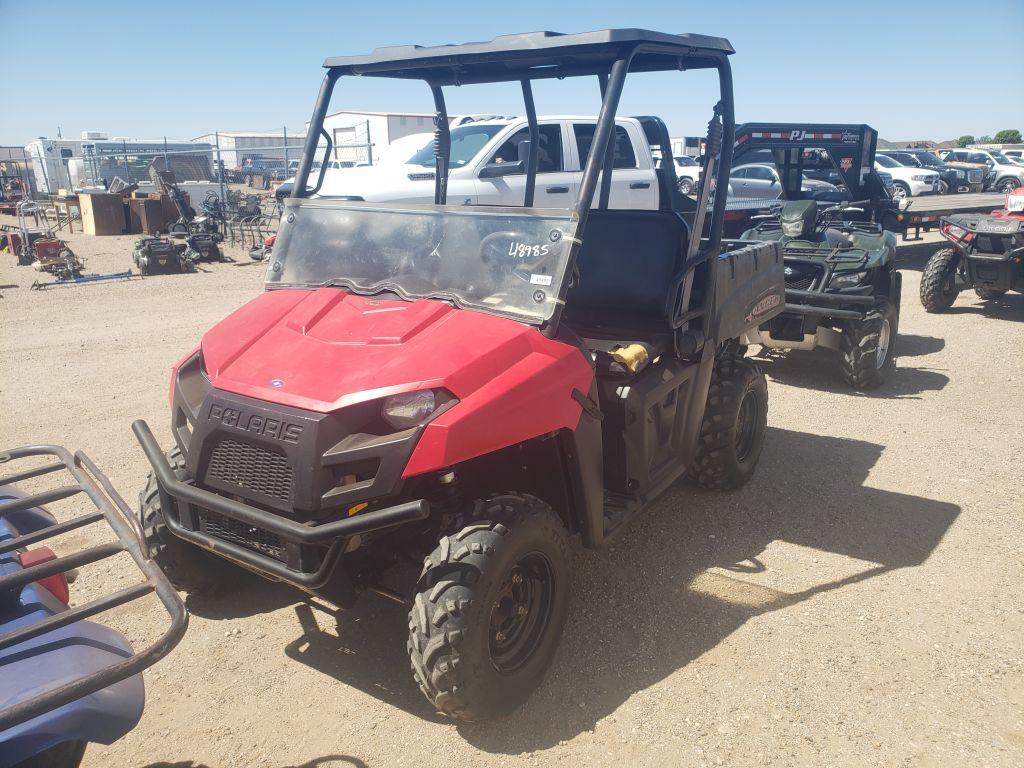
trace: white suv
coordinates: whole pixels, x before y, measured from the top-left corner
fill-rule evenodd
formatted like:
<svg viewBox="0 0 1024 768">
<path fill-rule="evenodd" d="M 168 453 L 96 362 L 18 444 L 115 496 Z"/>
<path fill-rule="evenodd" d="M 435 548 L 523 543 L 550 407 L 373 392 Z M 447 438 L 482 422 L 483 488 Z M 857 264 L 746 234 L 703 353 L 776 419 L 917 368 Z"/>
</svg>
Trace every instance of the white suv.
<svg viewBox="0 0 1024 768">
<path fill-rule="evenodd" d="M 892 177 L 893 183 L 893 198 L 902 199 L 907 197 L 938 193 L 940 188 L 940 178 L 938 172 L 916 167 L 905 166 L 887 155 L 877 154 L 875 158 L 875 171 L 888 173 Z"/>
</svg>

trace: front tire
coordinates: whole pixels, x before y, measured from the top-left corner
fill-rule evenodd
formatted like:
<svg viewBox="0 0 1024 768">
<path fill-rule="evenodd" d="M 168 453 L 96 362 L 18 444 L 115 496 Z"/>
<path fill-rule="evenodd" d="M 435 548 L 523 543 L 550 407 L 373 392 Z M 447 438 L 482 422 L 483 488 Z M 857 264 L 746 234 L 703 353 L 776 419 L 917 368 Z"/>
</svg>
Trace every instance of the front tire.
<svg viewBox="0 0 1024 768">
<path fill-rule="evenodd" d="M 940 179 L 939 181 L 937 194 L 942 195 L 948 194 L 950 192 L 950 188 L 949 184 L 945 181 Z"/>
<path fill-rule="evenodd" d="M 895 181 L 893 187 L 893 198 L 898 200 L 907 198 L 912 196 L 911 191 L 908 185 L 900 181 Z"/>
<path fill-rule="evenodd" d="M 920 300 L 925 310 L 930 313 L 936 313 L 949 309 L 954 302 L 959 292 L 956 286 L 956 271 L 959 263 L 960 255 L 955 248 L 944 248 L 933 254 L 927 263 L 922 275 L 920 286 Z"/>
<path fill-rule="evenodd" d="M 895 367 L 895 349 L 898 332 L 899 313 L 897 306 L 885 297 L 879 297 L 872 309 L 867 312 L 863 320 L 846 324 L 841 335 L 840 346 L 841 372 L 847 383 L 858 391 L 874 389 L 885 383 Z"/>
<path fill-rule="evenodd" d="M 437 548 L 426 558 L 409 618 L 408 650 L 414 677 L 427 699 L 441 712 L 461 721 L 476 721 L 507 714 L 521 705 L 538 686 L 556 651 L 568 608 L 570 548 L 567 530 L 548 504 L 529 495 L 505 494 L 476 502 L 472 517 L 459 532 L 442 538 Z"/>
<path fill-rule="evenodd" d="M 762 450 L 766 430 L 768 401 L 766 380 L 759 367 L 752 360 L 727 354 L 717 361 L 713 372 L 694 462 L 688 473 L 689 480 L 703 487 L 714 490 L 732 490 L 743 486 L 753 475 Z"/>
<path fill-rule="evenodd" d="M 684 177 L 679 180 L 678 187 L 680 192 L 685 195 L 690 195 L 694 189 L 694 183 L 690 178 Z"/>
<path fill-rule="evenodd" d="M 172 585 L 177 589 L 192 594 L 206 594 L 224 591 L 232 587 L 241 585 L 250 580 L 249 572 L 234 564 L 174 535 L 166 528 L 158 485 L 154 473 L 150 471 L 145 488 L 140 493 L 140 513 L 148 554 L 167 576 Z M 185 481 L 188 477 L 184 457 L 178 447 L 167 452 L 167 458 L 177 479 Z"/>
<path fill-rule="evenodd" d="M 998 182 L 997 189 L 1000 193 L 1009 194 L 1013 192 L 1021 184 L 1016 179 L 1010 178 L 1006 178 Z"/>
</svg>

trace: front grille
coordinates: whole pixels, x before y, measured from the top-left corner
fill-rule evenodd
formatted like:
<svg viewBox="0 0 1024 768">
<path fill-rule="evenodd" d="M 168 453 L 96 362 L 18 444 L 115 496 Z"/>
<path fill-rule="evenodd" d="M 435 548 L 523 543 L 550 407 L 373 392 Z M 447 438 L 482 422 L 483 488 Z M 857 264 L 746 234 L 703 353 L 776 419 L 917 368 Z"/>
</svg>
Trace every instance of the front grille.
<svg viewBox="0 0 1024 768">
<path fill-rule="evenodd" d="M 285 544 L 278 535 L 249 525 L 202 508 L 199 512 L 200 531 L 214 537 L 231 542 L 285 562 Z"/>
<path fill-rule="evenodd" d="M 207 472 L 207 477 L 284 502 L 292 502 L 293 471 L 284 455 L 264 448 L 242 443 L 229 439 L 224 439 L 213 449 Z"/>
<path fill-rule="evenodd" d="M 785 272 L 785 284 L 787 289 L 800 290 L 810 290 L 817 286 L 818 282 L 822 276 L 822 272 L 819 268 L 807 265 L 801 265 L 786 265 Z"/>
</svg>

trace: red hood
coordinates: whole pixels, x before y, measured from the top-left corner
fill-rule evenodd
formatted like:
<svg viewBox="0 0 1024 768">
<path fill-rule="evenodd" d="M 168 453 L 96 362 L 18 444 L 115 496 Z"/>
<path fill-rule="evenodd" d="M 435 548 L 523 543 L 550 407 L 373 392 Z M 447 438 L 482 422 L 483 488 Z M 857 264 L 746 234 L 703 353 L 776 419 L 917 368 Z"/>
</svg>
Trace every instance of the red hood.
<svg viewBox="0 0 1024 768">
<path fill-rule="evenodd" d="M 205 335 L 201 343 L 206 369 L 214 386 L 221 390 L 318 412 L 329 412 L 344 406 L 405 391 L 444 387 L 462 401 L 507 369 L 536 355 L 550 362 L 579 353 L 568 345 L 553 343 L 535 329 L 513 321 L 428 300 L 409 302 L 353 296 L 336 287 L 313 290 L 277 290 L 266 292 L 222 321 Z"/>
</svg>

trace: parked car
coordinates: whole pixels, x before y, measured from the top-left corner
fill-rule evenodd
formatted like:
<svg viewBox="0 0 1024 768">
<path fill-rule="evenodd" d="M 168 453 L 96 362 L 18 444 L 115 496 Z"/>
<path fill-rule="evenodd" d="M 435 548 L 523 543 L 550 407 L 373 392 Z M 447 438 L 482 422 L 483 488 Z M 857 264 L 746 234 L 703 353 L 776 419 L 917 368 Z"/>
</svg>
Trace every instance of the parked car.
<svg viewBox="0 0 1024 768">
<path fill-rule="evenodd" d="M 752 163 L 735 167 L 730 176 L 730 188 L 732 196 L 739 197 L 776 199 L 781 195 L 782 187 L 777 170 L 773 164 L 763 163 Z M 839 191 L 836 186 L 828 182 L 810 178 L 805 175 L 801 185 L 801 191 L 808 194 Z"/>
<path fill-rule="evenodd" d="M 935 171 L 939 174 L 939 194 L 945 194 L 951 192 L 979 192 L 983 190 L 985 173 L 979 169 L 973 168 L 963 168 L 946 164 L 930 151 L 925 149 L 907 149 L 903 150 L 880 150 L 878 154 L 888 156 L 905 166 L 923 168 Z"/>
<path fill-rule="evenodd" d="M 939 193 L 940 176 L 937 172 L 921 168 L 904 166 L 892 158 L 882 154 L 876 154 L 875 161 L 875 170 L 883 170 L 889 173 L 893 178 L 893 198 L 902 199 L 908 197 Z"/>
<path fill-rule="evenodd" d="M 1018 149 L 1012 149 L 1008 150 L 1002 150 L 1002 154 L 1015 163 L 1020 164 L 1024 164 L 1024 150 Z"/>
<path fill-rule="evenodd" d="M 696 189 L 702 171 L 702 167 L 695 158 L 687 156 L 677 156 L 674 158 L 676 175 L 680 192 L 687 195 L 692 194 Z"/>
<path fill-rule="evenodd" d="M 984 150 L 968 148 L 948 151 L 941 153 L 942 160 L 948 164 L 959 165 L 972 165 L 978 167 L 984 167 L 987 171 L 985 182 L 985 189 L 992 189 L 1007 194 L 1024 184 L 1024 167 L 1017 164 L 997 150 Z"/>
</svg>

